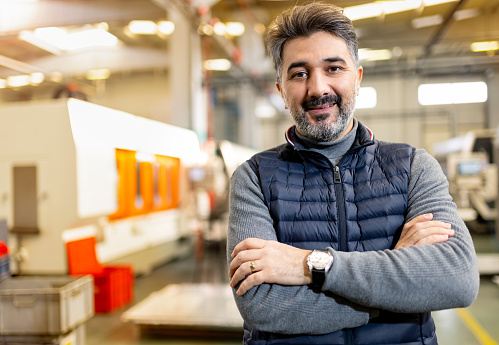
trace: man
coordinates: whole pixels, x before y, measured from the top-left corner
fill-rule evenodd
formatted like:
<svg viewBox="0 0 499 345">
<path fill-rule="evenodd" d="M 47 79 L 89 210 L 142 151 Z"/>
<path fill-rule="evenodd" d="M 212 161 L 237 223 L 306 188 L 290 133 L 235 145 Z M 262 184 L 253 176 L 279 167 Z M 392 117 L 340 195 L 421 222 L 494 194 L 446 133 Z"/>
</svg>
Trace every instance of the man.
<svg viewBox="0 0 499 345">
<path fill-rule="evenodd" d="M 286 11 L 274 21 L 267 34 L 267 47 L 277 75 L 277 87 L 296 124 L 286 132 L 287 143 L 256 155 L 237 169 L 231 180 L 228 243 L 229 274 L 239 310 L 245 321 L 244 344 L 437 344 L 434 324 L 429 311 L 469 306 L 477 295 L 479 279 L 472 240 L 449 195 L 446 179 L 436 161 L 423 150 L 417 150 L 408 145 L 382 142 L 375 139 L 370 131 L 352 116 L 363 72 L 358 61 L 358 43 L 352 23 L 339 8 L 329 4 L 313 3 Z"/>
</svg>

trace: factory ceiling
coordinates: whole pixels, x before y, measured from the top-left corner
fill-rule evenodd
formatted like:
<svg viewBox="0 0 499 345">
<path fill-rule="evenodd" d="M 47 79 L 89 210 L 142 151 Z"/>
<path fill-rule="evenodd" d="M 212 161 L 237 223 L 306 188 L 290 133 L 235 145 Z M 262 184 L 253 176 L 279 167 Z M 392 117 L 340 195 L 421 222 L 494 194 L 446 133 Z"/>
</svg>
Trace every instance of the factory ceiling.
<svg viewBox="0 0 499 345">
<path fill-rule="evenodd" d="M 247 28 L 242 37 L 222 37 L 210 36 L 210 58 L 226 58 L 232 61 L 239 74 L 272 76 L 268 63 L 253 67 L 247 64 L 239 64 L 241 57 L 253 53 L 242 43 L 244 35 L 261 36 L 262 30 L 280 11 L 306 1 L 250 0 L 18 0 L 0 0 L 0 79 L 19 74 L 44 73 L 58 73 L 66 78 L 82 76 L 89 69 L 108 68 L 113 74 L 170 69 L 173 48 L 168 35 L 131 35 L 125 30 L 131 20 L 149 20 L 157 22 L 169 19 L 171 10 L 177 11 L 189 19 L 193 31 L 206 36 L 198 27 L 217 22 L 243 22 Z M 403 3 L 420 3 L 415 8 L 395 13 L 386 10 L 379 12 L 373 6 L 372 17 L 354 20 L 364 58 L 361 63 L 369 75 L 400 74 L 441 75 L 472 73 L 486 73 L 499 67 L 499 50 L 473 52 L 470 47 L 473 42 L 497 42 L 499 38 L 499 0 L 458 0 L 429 6 L 429 0 L 407 0 Z M 36 28 L 59 27 L 70 29 L 99 25 L 106 23 L 105 30 L 117 37 L 120 45 L 111 49 L 89 49 L 76 52 L 63 52 L 52 49 L 43 49 L 33 43 L 33 32 Z M 347 8 L 376 2 L 359 0 L 336 0 L 335 5 Z M 231 72 L 224 74 L 219 72 L 216 76 L 230 78 Z M 384 54 L 380 61 L 377 53 Z M 263 46 L 261 41 L 255 45 Z"/>
</svg>

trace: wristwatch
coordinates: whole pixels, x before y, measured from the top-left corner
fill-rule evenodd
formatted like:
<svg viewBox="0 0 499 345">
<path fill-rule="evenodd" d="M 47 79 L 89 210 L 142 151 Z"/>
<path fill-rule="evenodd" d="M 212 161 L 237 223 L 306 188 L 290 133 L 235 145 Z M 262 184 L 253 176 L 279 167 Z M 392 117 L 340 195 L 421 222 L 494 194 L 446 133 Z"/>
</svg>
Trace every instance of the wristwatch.
<svg viewBox="0 0 499 345">
<path fill-rule="evenodd" d="M 325 281 L 326 274 L 332 265 L 333 261 L 333 257 L 329 251 L 325 250 L 320 250 L 316 249 L 311 252 L 307 258 L 307 264 L 310 270 L 312 277 L 312 286 L 317 289 L 321 289 Z"/>
</svg>

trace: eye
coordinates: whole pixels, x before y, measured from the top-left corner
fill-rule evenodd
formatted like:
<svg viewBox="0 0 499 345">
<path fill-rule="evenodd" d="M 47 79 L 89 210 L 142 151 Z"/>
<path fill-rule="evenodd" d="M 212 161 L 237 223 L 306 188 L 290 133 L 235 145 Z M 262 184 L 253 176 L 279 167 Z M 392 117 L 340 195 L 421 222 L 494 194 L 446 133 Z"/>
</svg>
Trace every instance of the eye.
<svg viewBox="0 0 499 345">
<path fill-rule="evenodd" d="M 298 79 L 305 78 L 307 75 L 308 74 L 304 71 L 298 71 L 300 72 L 296 72 L 291 75 L 291 79 Z"/>
<path fill-rule="evenodd" d="M 330 72 L 334 72 L 333 73 L 340 71 L 342 68 L 339 66 L 329 66 L 327 70 Z"/>
</svg>

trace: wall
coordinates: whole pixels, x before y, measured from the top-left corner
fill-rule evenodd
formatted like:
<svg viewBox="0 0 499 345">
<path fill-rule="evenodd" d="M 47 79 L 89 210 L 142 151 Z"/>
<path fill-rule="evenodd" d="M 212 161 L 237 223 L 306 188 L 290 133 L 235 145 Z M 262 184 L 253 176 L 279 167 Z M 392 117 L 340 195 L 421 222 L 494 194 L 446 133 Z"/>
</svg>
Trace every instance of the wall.
<svg viewBox="0 0 499 345">
<path fill-rule="evenodd" d="M 434 78 L 425 78 L 415 75 L 369 76 L 367 71 L 362 82 L 362 87 L 374 87 L 377 92 L 377 106 L 372 109 L 357 109 L 355 115 L 362 123 L 370 128 L 378 139 L 386 141 L 399 142 L 406 142 L 431 152 L 433 144 L 453 137 L 462 135 L 471 130 L 485 128 L 491 124 L 493 128 L 497 127 L 499 120 L 499 99 L 495 96 L 499 90 L 499 72 L 490 74 L 488 79 L 485 75 L 450 76 Z M 469 82 L 472 81 L 484 81 L 488 83 L 489 100 L 484 103 L 424 106 L 420 105 L 418 101 L 418 88 L 420 84 L 428 83 Z M 262 129 L 261 144 L 262 149 L 276 146 L 284 142 L 284 133 L 293 123 L 287 111 L 272 118 L 260 120 Z"/>
<path fill-rule="evenodd" d="M 485 128 L 487 122 L 486 103 L 421 106 L 418 101 L 418 85 L 426 83 L 438 83 L 484 81 L 484 76 L 479 75 L 431 78 L 423 78 L 416 76 L 397 76 L 389 77 L 367 77 L 362 81 L 362 86 L 370 86 L 376 88 L 378 100 L 377 106 L 373 109 L 360 109 L 356 111 L 356 116 L 359 120 L 372 129 L 378 139 L 397 142 L 407 142 L 417 147 L 431 151 L 433 144 L 457 136 L 462 135 L 471 130 Z"/>
<path fill-rule="evenodd" d="M 142 74 L 127 76 L 126 79 L 118 77 L 106 80 L 101 87 L 96 87 L 94 95 L 90 95 L 89 101 L 110 108 L 124 111 L 136 115 L 167 123 L 171 123 L 170 98 L 170 88 L 166 72 L 159 71 L 154 74 L 150 72 Z"/>
<path fill-rule="evenodd" d="M 455 136 L 462 135 L 470 130 L 484 128 L 487 122 L 486 103 L 421 106 L 418 101 L 418 85 L 426 83 L 438 83 L 480 81 L 485 81 L 482 75 L 429 78 L 398 75 L 386 77 L 370 77 L 365 75 L 362 85 L 376 88 L 378 98 L 376 107 L 372 109 L 358 109 L 355 114 L 358 119 L 367 126 L 372 129 L 378 139 L 396 142 L 407 142 L 415 146 L 430 151 L 434 143 L 446 140 Z"/>
</svg>

